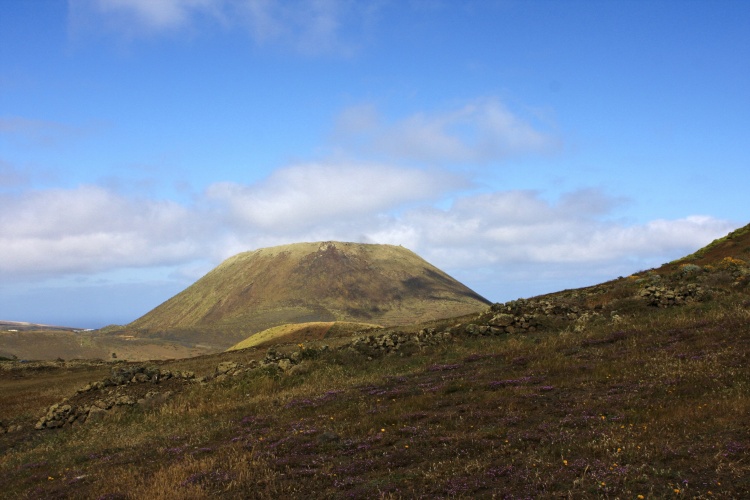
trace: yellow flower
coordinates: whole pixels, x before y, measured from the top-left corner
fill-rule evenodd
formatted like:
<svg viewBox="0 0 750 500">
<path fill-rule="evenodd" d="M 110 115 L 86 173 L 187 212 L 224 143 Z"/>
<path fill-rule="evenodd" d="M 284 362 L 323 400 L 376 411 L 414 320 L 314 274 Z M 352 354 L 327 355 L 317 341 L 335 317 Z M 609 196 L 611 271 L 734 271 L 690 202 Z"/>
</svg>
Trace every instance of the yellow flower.
<svg viewBox="0 0 750 500">
<path fill-rule="evenodd" d="M 381 428 L 381 432 L 385 432 L 385 428 Z"/>
<path fill-rule="evenodd" d="M 641 494 L 640 494 L 636 497 L 640 500 L 643 500 L 645 497 Z"/>
<path fill-rule="evenodd" d="M 566 467 L 568 464 L 567 460 L 563 460 L 563 463 Z"/>
<path fill-rule="evenodd" d="M 679 488 L 675 488 L 674 491 L 675 494 L 679 494 L 680 493 L 680 489 Z"/>
</svg>

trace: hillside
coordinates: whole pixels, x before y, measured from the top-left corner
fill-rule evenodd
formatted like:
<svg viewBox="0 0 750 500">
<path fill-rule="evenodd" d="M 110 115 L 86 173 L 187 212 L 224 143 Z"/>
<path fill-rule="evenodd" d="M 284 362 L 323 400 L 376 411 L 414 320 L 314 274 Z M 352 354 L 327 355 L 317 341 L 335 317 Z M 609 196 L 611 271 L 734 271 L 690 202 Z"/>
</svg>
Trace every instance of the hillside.
<svg viewBox="0 0 750 500">
<path fill-rule="evenodd" d="M 77 328 L 61 326 L 37 324 L 35 323 L 12 321 L 0 321 L 0 331 L 8 331 L 12 332 L 41 330 L 48 331 L 76 331 L 81 329 Z"/>
<path fill-rule="evenodd" d="M 715 240 L 706 246 L 692 254 L 677 260 L 673 263 L 665 265 L 665 268 L 672 267 L 679 264 L 707 265 L 716 264 L 727 258 L 732 259 L 738 259 L 746 261 L 750 261 L 750 223 L 731 232 L 726 236 Z"/>
<path fill-rule="evenodd" d="M 383 328 L 377 325 L 363 323 L 341 322 L 311 322 L 309 323 L 300 323 L 279 325 L 255 334 L 229 348 L 228 351 L 246 349 L 252 347 L 260 347 L 279 344 L 301 344 L 340 337 L 350 337 L 354 334 L 360 334 Z"/>
<path fill-rule="evenodd" d="M 92 363 L 0 364 L 0 490 L 10 498 L 495 498 L 750 498 L 750 269 L 745 232 L 735 233 L 704 248 L 701 265 L 680 261 L 594 286 L 499 304 L 467 316 L 374 330 L 353 339 L 342 338 L 247 349 L 187 359 L 147 363 Z M 326 326 L 317 324 L 295 332 L 325 337 Z"/>
<path fill-rule="evenodd" d="M 295 323 L 344 321 L 390 325 L 405 324 L 461 315 L 479 311 L 489 305 L 488 301 L 407 249 L 397 246 L 331 242 L 293 244 L 256 250 L 231 257 L 185 290 L 126 327 L 144 336 L 169 332 L 184 339 L 186 335 L 227 348 L 255 333 L 278 325 Z"/>
</svg>

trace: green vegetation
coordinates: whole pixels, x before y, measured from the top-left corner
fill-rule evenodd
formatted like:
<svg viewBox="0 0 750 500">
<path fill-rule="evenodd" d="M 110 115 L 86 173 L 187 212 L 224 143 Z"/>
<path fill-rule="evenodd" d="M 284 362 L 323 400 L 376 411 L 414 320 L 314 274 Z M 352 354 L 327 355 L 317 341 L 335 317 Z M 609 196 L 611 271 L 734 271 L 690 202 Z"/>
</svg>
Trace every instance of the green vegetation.
<svg viewBox="0 0 750 500">
<path fill-rule="evenodd" d="M 708 245 L 689 255 L 675 261 L 673 263 L 702 260 L 707 259 L 716 261 L 724 257 L 741 253 L 748 254 L 750 251 L 750 241 L 747 240 L 750 233 L 750 223 L 736 230 L 721 238 L 716 239 Z M 741 251 L 737 251 L 739 246 Z"/>
<path fill-rule="evenodd" d="M 349 337 L 355 333 L 360 333 L 383 328 L 379 325 L 349 322 L 312 322 L 310 323 L 290 324 L 273 327 L 253 335 L 229 348 L 228 351 L 278 344 L 296 344 L 338 337 Z"/>
<path fill-rule="evenodd" d="M 170 391 L 136 405 L 117 407 L 82 425 L 35 432 L 30 426 L 54 401 L 104 397 L 111 387 L 72 396 L 74 387 L 103 378 L 106 366 L 62 363 L 27 367 L 11 362 L 0 363 L 0 427 L 14 430 L 0 435 L 0 491 L 9 498 L 492 498 L 604 498 L 749 498 L 750 487 L 750 271 L 744 260 L 723 250 L 717 260 L 688 267 L 670 265 L 596 286 L 498 305 L 479 314 L 379 330 L 365 337 L 398 330 L 407 336 L 424 329 L 452 333 L 439 342 L 390 351 L 340 338 L 329 343 L 330 327 L 317 325 L 324 338 L 291 348 L 301 361 L 289 371 L 262 361 L 287 346 L 277 346 L 267 354 L 255 347 L 215 355 L 159 362 L 160 370 L 195 371 L 197 383 L 146 383 L 132 387 L 142 392 Z M 739 252 L 750 238 L 749 232 L 734 240 Z M 257 366 L 229 374 L 237 366 Z"/>
<path fill-rule="evenodd" d="M 657 310 L 619 325 L 608 324 L 581 334 L 561 332 L 497 338 L 471 338 L 419 352 L 409 357 L 389 356 L 368 361 L 360 355 L 340 350 L 317 357 L 306 374 L 277 376 L 258 371 L 228 381 L 194 386 L 159 407 L 123 410 L 98 423 L 60 431 L 40 432 L 6 445 L 0 462 L 2 491 L 11 496 L 51 497 L 73 493 L 79 497 L 138 498 L 279 497 L 474 497 L 502 491 L 523 497 L 672 496 L 677 492 L 694 497 L 738 498 L 750 494 L 749 433 L 745 420 L 750 411 L 750 313 L 746 302 L 730 300 Z"/>
<path fill-rule="evenodd" d="M 283 324 L 344 321 L 390 325 L 401 325 L 463 315 L 480 311 L 488 305 L 488 301 L 403 247 L 334 242 L 294 244 L 262 249 L 237 255 L 228 259 L 187 289 L 129 325 L 124 329 L 141 337 L 152 337 L 177 331 L 183 339 L 188 331 L 196 341 L 205 336 L 223 350 L 258 332 Z"/>
</svg>

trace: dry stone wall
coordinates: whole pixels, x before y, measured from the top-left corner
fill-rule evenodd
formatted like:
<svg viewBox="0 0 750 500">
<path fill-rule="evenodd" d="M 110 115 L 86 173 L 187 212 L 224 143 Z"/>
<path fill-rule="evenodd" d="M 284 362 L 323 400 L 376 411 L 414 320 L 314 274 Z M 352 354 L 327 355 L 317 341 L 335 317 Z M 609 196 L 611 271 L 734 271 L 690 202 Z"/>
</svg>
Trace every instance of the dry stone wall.
<svg viewBox="0 0 750 500">
<path fill-rule="evenodd" d="M 675 287 L 670 287 L 663 285 L 652 284 L 646 286 L 639 292 L 639 296 L 646 301 L 647 305 L 664 308 L 681 305 L 691 301 L 702 300 L 708 295 L 702 286 L 695 284 L 691 284 Z"/>
<path fill-rule="evenodd" d="M 194 372 L 162 370 L 155 367 L 137 366 L 119 366 L 113 368 L 109 377 L 101 381 L 90 383 L 78 390 L 73 402 L 67 399 L 49 407 L 46 413 L 38 421 L 34 428 L 38 430 L 59 428 L 101 420 L 108 412 L 118 407 L 148 404 L 155 399 L 164 400 L 173 393 L 169 390 L 150 390 L 146 387 L 166 384 L 173 386 L 191 382 L 195 377 Z M 120 392 L 121 389 L 130 388 L 130 393 Z"/>
</svg>

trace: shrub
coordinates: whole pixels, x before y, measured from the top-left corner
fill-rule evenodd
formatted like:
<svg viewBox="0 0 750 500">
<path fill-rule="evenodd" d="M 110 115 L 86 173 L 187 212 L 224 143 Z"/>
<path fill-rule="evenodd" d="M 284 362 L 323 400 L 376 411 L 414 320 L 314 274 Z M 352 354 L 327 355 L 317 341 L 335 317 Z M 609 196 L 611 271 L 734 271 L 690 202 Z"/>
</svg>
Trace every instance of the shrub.
<svg viewBox="0 0 750 500">
<path fill-rule="evenodd" d="M 679 273 L 684 276 L 696 274 L 704 270 L 700 266 L 693 264 L 682 264 L 679 269 Z"/>
</svg>

